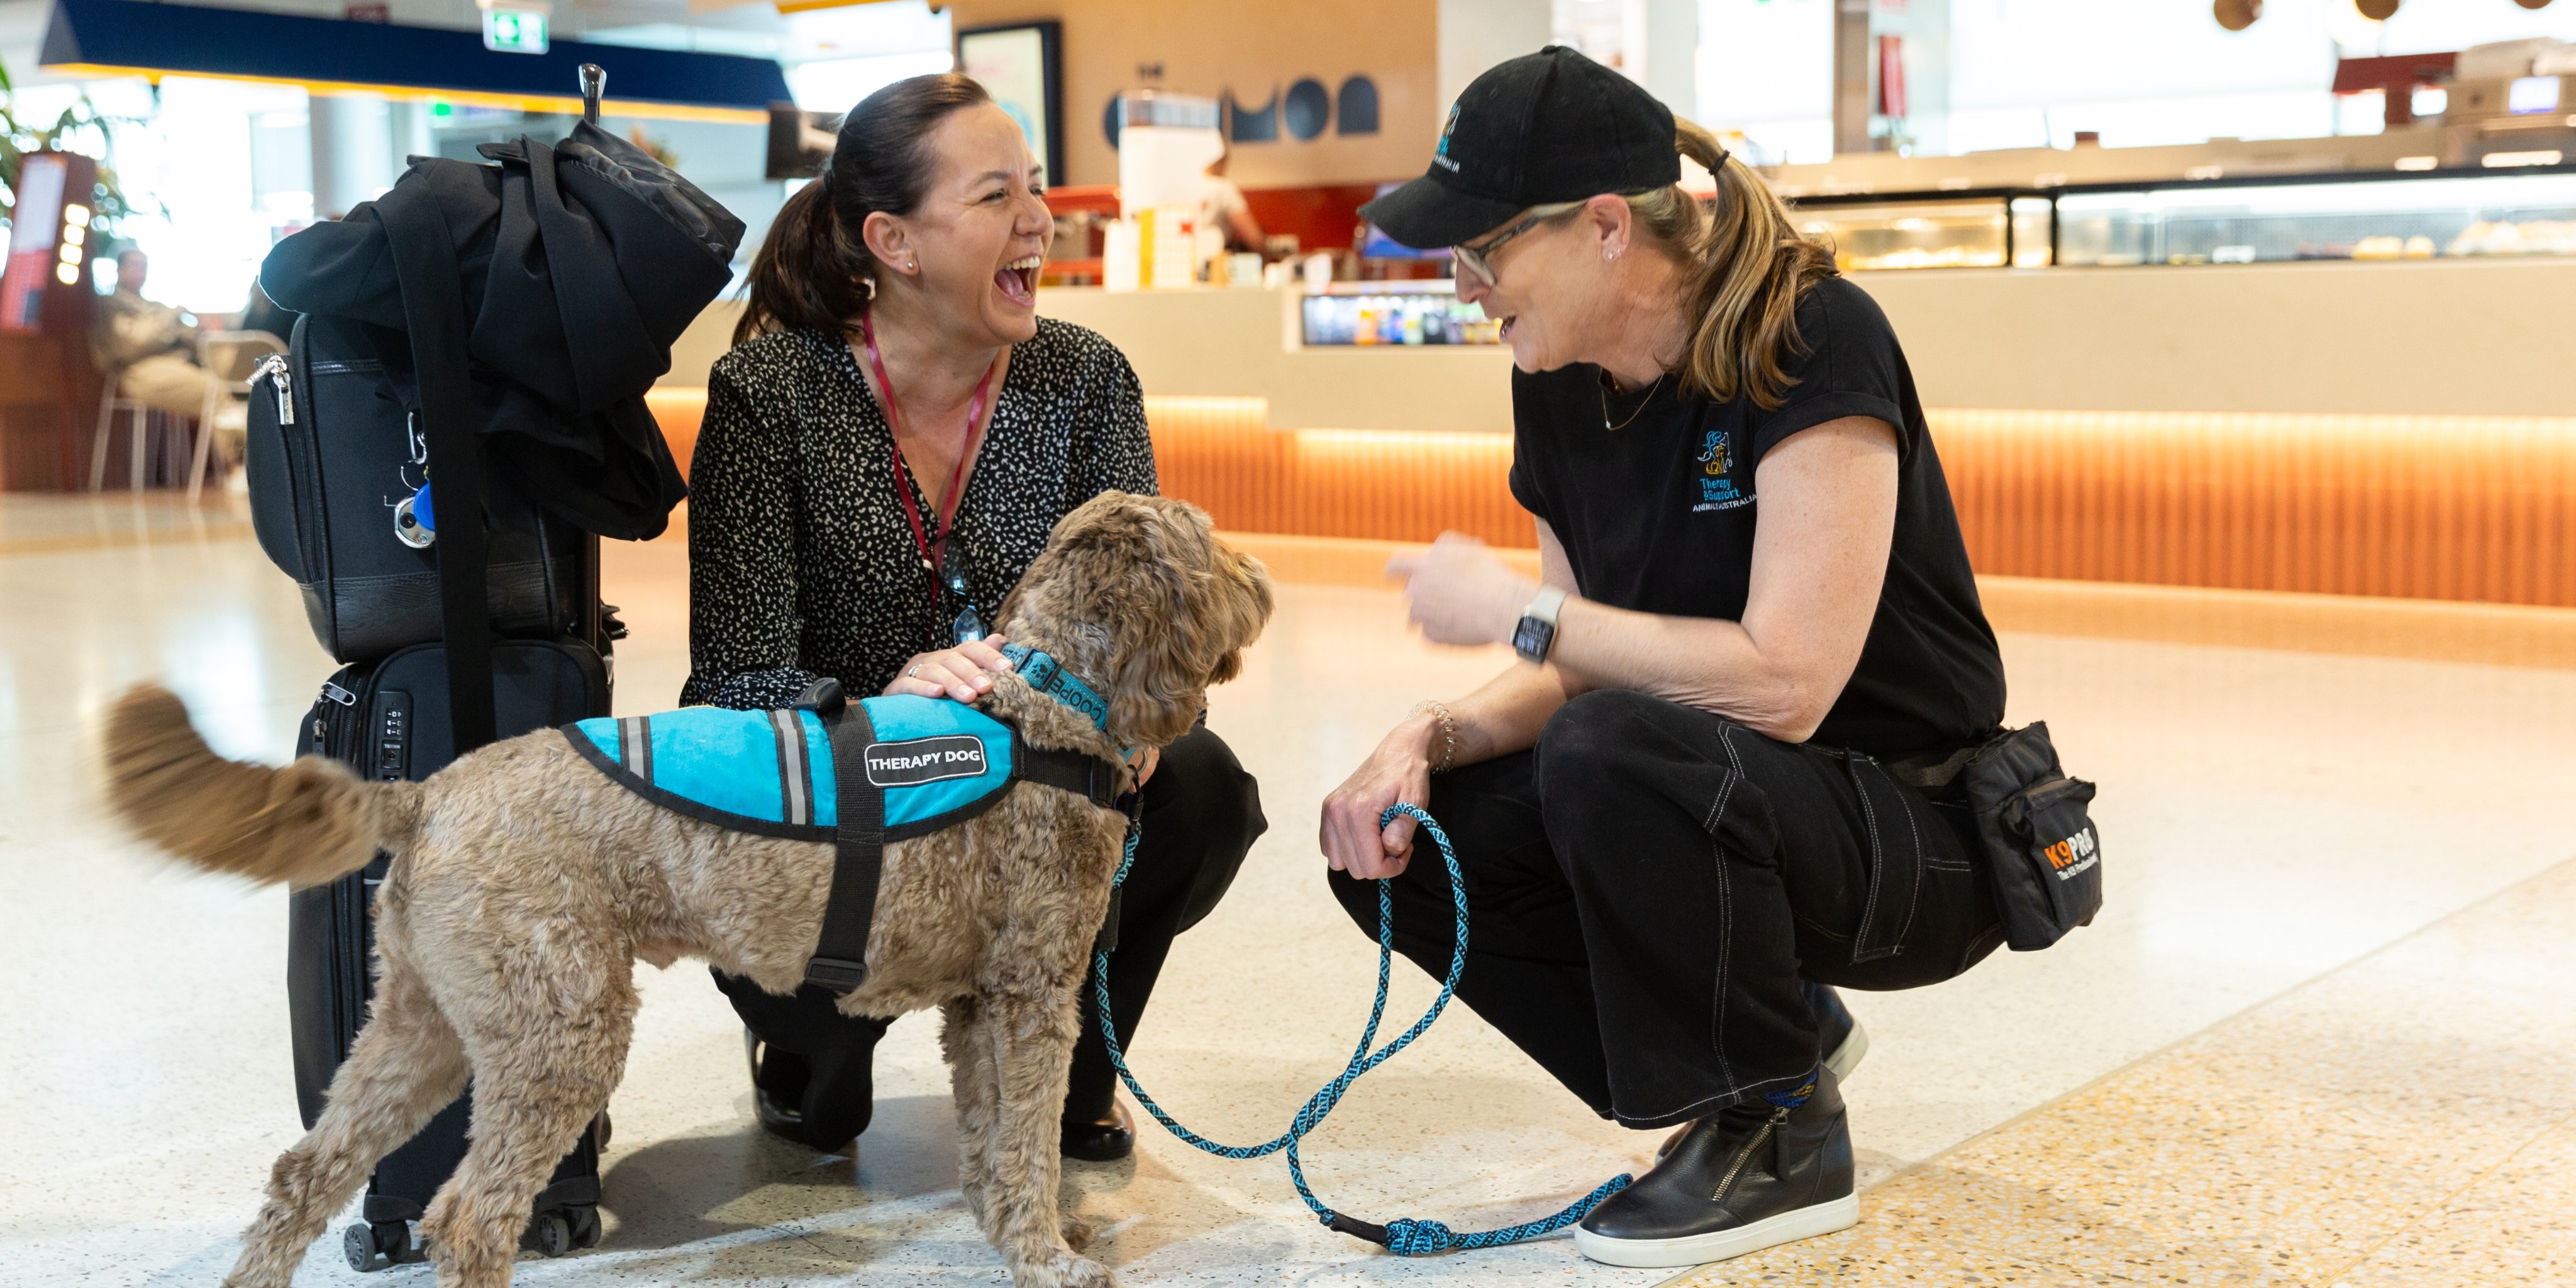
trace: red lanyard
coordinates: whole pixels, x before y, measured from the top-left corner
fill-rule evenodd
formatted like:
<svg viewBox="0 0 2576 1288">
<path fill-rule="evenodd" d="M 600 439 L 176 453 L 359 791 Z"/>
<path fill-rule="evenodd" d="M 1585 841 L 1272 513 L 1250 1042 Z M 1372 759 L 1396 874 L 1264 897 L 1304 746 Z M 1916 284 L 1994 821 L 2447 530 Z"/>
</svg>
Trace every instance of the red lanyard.
<svg viewBox="0 0 2576 1288">
<path fill-rule="evenodd" d="M 882 395 L 895 442 L 891 450 L 891 465 L 898 497 L 906 514 L 923 568 L 930 576 L 929 631 L 936 636 L 940 579 L 937 557 L 952 534 L 962 494 L 962 480 L 978 438 L 977 428 L 993 381 L 993 369 L 989 367 L 974 392 L 968 412 L 966 436 L 960 450 L 936 529 L 925 532 L 921 514 L 912 496 L 912 481 L 898 442 L 904 419 L 867 316 L 860 318 L 865 351 Z"/>
</svg>

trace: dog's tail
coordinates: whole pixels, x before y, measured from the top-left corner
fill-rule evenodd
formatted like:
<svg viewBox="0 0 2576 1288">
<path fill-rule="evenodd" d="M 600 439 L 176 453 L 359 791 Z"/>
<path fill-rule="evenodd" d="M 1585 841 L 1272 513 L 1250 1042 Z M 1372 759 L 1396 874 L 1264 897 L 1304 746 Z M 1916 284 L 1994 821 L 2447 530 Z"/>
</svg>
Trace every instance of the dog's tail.
<svg viewBox="0 0 2576 1288">
<path fill-rule="evenodd" d="M 214 752 L 192 727 L 182 701 L 165 687 L 139 685 L 116 700 L 105 717 L 102 752 L 106 797 L 111 810 L 144 838 L 199 867 L 268 883 L 317 884 L 363 867 L 379 848 L 399 849 L 407 843 L 418 821 L 423 793 L 418 783 L 367 783 L 336 762 L 307 756 L 281 768 L 226 760 Z"/>
</svg>

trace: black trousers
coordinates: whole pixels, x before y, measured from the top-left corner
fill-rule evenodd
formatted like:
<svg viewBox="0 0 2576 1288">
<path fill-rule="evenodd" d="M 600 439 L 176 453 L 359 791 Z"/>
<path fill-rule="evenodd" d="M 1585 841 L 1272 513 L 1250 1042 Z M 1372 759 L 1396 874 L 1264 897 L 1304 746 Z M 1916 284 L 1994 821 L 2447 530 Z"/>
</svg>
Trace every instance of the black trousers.
<svg viewBox="0 0 2576 1288">
<path fill-rule="evenodd" d="M 1771 1090 L 1793 1089 L 1820 1061 L 1816 1020 L 1801 996 L 1800 979 L 1865 990 L 1903 989 L 1955 977 L 1999 945 L 2001 932 L 1965 807 L 1933 803 L 1864 756 L 1774 741 L 1722 717 L 1630 692 L 1602 691 L 1575 697 L 1548 722 L 1533 750 L 1435 776 L 1428 808 L 1453 839 L 1469 894 L 1470 951 L 1457 995 L 1598 1112 L 1638 1129 L 1675 1125 Z M 1392 888 L 1398 950 L 1438 977 L 1455 951 L 1455 919 L 1445 867 L 1426 835 Z M 1378 900 L 1370 884 L 1333 872 L 1333 891 L 1362 929 L 1375 936 Z"/>
<path fill-rule="evenodd" d="M 1132 1044 L 1173 938 L 1209 915 L 1229 887 L 1252 843 L 1267 829 L 1256 784 L 1223 741 L 1202 725 L 1164 749 L 1158 769 L 1140 792 L 1143 826 L 1136 861 L 1124 888 L 1118 949 L 1112 954 L 1109 980 L 1112 1008 L 1122 1043 Z M 874 1046 L 888 1027 L 884 1021 L 842 1015 L 830 991 L 808 985 L 787 996 L 769 994 L 747 980 L 717 972 L 715 978 L 753 1034 L 770 1046 L 804 1056 L 812 1072 L 802 1105 L 813 1138 L 837 1143 L 860 1134 L 872 1116 L 870 1071 Z M 1115 1072 L 1100 1036 L 1095 994 L 1087 976 L 1081 991 L 1081 1037 L 1075 1051 L 1065 1112 L 1066 1121 L 1096 1121 L 1108 1116 L 1115 1091 Z"/>
</svg>

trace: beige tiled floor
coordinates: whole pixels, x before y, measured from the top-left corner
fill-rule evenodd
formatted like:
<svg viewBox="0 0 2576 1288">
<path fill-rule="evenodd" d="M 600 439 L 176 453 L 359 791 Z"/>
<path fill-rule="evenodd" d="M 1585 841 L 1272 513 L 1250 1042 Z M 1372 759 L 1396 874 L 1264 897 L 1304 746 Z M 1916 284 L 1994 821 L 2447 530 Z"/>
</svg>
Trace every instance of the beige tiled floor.
<svg viewBox="0 0 2576 1288">
<path fill-rule="evenodd" d="M 2576 934 L 2576 881 L 2558 799 L 2576 776 L 2576 673 L 2014 634 L 2006 639 L 2015 720 L 2046 716 L 2071 764 L 2101 782 L 2113 901 L 2099 923 L 2046 954 L 2005 956 L 1936 989 L 1852 998 L 1876 1045 L 1848 1092 L 1870 1192 L 1852 1233 L 1713 1271 L 1702 1281 L 2219 1282 L 2550 1282 L 2576 1255 L 2563 1204 L 2576 1034 L 2553 990 Z M 170 680 L 229 754 L 280 759 L 328 661 L 314 647 L 295 596 L 231 515 L 116 502 L 0 497 L 0 801 L 0 1188 L 0 1284 L 181 1284 L 219 1277 L 273 1155 L 295 1136 L 282 989 L 283 896 L 168 872 L 103 826 L 79 770 L 87 717 L 107 695 L 150 675 Z M 1411 701 L 1471 686 L 1499 661 L 1418 645 L 1382 591 L 1294 587 L 1243 679 L 1216 694 L 1213 722 L 1260 777 L 1272 827 L 1218 914 L 1179 943 L 1134 1055 L 1149 1084 L 1192 1124 L 1224 1139 L 1266 1138 L 1333 1069 L 1364 1013 L 1375 956 L 1324 894 L 1311 837 L 1319 797 Z M 818 1159 L 752 1129 L 732 1015 L 696 968 L 639 972 L 647 997 L 605 1173 L 610 1236 L 594 1253 L 522 1266 L 521 1283 L 998 1284 L 999 1266 L 960 1211 L 932 1024 L 900 1022 L 879 1056 L 879 1116 L 853 1159 Z M 1358 1090 L 1309 1150 L 1309 1174 L 1328 1197 L 1363 1216 L 1430 1215 L 1464 1228 L 1543 1212 L 1646 1158 L 1653 1141 L 1596 1121 L 1463 1009 Z M 1586 1265 L 1565 1240 L 1406 1263 L 1318 1228 L 1292 1197 L 1280 1162 L 1224 1163 L 1152 1134 L 1131 1164 L 1069 1168 L 1068 1198 L 1106 1231 L 1099 1253 L 1134 1284 L 1650 1284 L 1669 1276 Z M 637 631 L 618 658 L 621 711 L 666 707 L 685 669 L 685 584 L 676 544 L 613 548 L 607 589 Z M 418 1269 L 360 1281 L 323 1245 L 298 1282 L 425 1286 Z M 1420 1007 L 1431 986 L 1403 973 L 1395 1005 Z"/>
</svg>

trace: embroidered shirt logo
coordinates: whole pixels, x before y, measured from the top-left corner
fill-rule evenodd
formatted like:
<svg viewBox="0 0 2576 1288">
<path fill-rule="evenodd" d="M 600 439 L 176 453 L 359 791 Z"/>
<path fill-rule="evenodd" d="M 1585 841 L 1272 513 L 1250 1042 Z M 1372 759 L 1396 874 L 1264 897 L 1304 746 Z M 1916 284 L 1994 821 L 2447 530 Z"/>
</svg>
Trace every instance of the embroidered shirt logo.
<svg viewBox="0 0 2576 1288">
<path fill-rule="evenodd" d="M 989 771 L 983 740 L 972 736 L 952 735 L 893 742 L 871 742 L 864 748 L 863 758 L 867 781 L 877 787 L 895 787 L 962 778 L 981 777 Z"/>
<path fill-rule="evenodd" d="M 1702 445 L 1695 459 L 1702 466 L 1698 483 L 1698 501 L 1690 507 L 1693 513 L 1728 510 L 1748 504 L 1754 499 L 1750 494 L 1743 493 L 1731 476 L 1734 465 L 1729 437 L 1726 431 L 1713 429 L 1705 432 Z"/>
<path fill-rule="evenodd" d="M 1433 163 L 1453 173 L 1460 172 L 1460 165 L 1449 156 L 1451 139 L 1459 119 L 1459 108 L 1454 103 L 1438 140 Z"/>
</svg>

